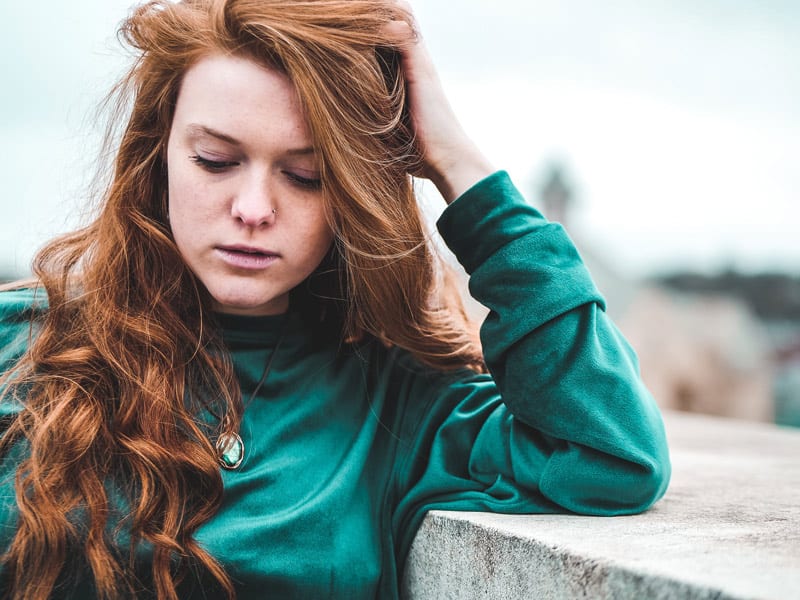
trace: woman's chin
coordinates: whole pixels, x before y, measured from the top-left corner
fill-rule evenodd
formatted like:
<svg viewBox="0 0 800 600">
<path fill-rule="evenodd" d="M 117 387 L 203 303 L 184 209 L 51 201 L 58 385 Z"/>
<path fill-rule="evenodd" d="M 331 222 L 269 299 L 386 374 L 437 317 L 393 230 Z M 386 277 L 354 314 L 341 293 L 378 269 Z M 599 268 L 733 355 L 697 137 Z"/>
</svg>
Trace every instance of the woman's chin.
<svg viewBox="0 0 800 600">
<path fill-rule="evenodd" d="M 288 294 L 273 298 L 258 298 L 230 296 L 218 297 L 220 296 L 213 296 L 214 300 L 213 305 L 215 311 L 222 313 L 249 316 L 265 316 L 281 314 L 288 310 Z"/>
</svg>

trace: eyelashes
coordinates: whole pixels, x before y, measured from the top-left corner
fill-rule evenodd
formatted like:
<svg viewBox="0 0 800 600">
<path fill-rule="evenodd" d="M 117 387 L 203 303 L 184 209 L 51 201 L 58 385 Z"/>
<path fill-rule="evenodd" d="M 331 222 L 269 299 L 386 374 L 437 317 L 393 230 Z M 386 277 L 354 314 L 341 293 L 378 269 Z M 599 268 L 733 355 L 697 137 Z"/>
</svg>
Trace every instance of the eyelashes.
<svg viewBox="0 0 800 600">
<path fill-rule="evenodd" d="M 320 190 L 322 186 L 320 178 L 307 178 L 288 171 L 283 171 L 285 176 L 296 185 L 302 188 L 314 191 Z"/>
<path fill-rule="evenodd" d="M 191 155 L 189 158 L 204 170 L 215 174 L 222 173 L 231 168 L 238 166 L 240 163 L 236 161 L 219 161 L 211 160 L 199 155 Z M 308 178 L 291 171 L 285 170 L 281 173 L 293 184 L 303 189 L 314 191 L 320 190 L 322 186 L 321 178 Z"/>
<path fill-rule="evenodd" d="M 191 155 L 190 159 L 207 171 L 214 173 L 219 173 L 231 167 L 237 166 L 240 163 L 233 161 L 214 161 L 203 157 L 199 155 Z"/>
</svg>

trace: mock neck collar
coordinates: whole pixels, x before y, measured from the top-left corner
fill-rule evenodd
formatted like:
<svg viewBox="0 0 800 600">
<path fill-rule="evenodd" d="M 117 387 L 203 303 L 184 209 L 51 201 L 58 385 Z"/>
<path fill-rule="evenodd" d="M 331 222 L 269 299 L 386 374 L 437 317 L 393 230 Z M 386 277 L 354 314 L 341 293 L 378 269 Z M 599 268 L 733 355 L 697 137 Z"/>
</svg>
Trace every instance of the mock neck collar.
<svg viewBox="0 0 800 600">
<path fill-rule="evenodd" d="M 237 346 L 241 344 L 267 346 L 275 343 L 281 335 L 288 335 L 292 330 L 298 331 L 302 324 L 298 315 L 291 312 L 277 315 L 255 316 L 215 313 L 215 318 L 221 329 L 222 335 L 226 345 Z"/>
</svg>

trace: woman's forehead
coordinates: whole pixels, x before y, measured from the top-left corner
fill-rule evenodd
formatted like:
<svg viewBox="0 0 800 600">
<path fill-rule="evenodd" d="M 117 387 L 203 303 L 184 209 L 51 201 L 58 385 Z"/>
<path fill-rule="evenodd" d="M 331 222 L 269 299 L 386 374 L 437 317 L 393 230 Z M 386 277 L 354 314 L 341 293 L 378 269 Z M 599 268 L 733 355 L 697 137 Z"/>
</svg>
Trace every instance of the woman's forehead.
<svg viewBox="0 0 800 600">
<path fill-rule="evenodd" d="M 274 68 L 270 68 L 244 57 L 215 54 L 201 59 L 186 72 L 179 93 L 172 127 L 196 138 L 207 138 L 235 145 L 265 142 L 270 138 L 279 138 L 296 153 L 306 153 L 314 146 L 306 118 L 295 87 L 286 74 Z"/>
</svg>

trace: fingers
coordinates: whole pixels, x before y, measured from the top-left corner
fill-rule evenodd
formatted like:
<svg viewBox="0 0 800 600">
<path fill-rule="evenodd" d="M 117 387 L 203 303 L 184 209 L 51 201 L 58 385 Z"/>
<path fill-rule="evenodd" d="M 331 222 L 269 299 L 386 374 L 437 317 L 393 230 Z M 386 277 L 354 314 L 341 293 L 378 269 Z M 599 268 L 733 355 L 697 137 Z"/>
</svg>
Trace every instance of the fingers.
<svg viewBox="0 0 800 600">
<path fill-rule="evenodd" d="M 394 0 L 392 3 L 397 10 L 393 11 L 392 19 L 386 26 L 384 31 L 391 44 L 402 50 L 420 41 L 421 36 L 411 4 L 405 0 Z"/>
<path fill-rule="evenodd" d="M 432 60 L 418 30 L 414 24 L 403 20 L 392 20 L 384 26 L 384 33 L 388 43 L 399 52 L 403 63 L 403 70 L 407 79 L 413 86 L 414 81 L 429 79 L 436 80 L 438 76 Z"/>
<path fill-rule="evenodd" d="M 403 53 L 410 47 L 416 44 L 420 41 L 420 36 L 416 27 L 406 21 L 398 20 L 392 20 L 383 27 L 383 32 L 386 37 L 389 44 L 395 47 Z"/>
<path fill-rule="evenodd" d="M 422 162 L 420 174 L 432 180 L 448 203 L 481 177 L 491 172 L 486 160 L 465 133 L 448 100 L 432 59 L 415 26 L 410 6 L 405 0 L 396 0 L 395 5 L 404 12 L 407 19 L 398 18 L 386 23 L 384 30 L 387 40 L 400 54 L 408 92 L 407 101 L 417 149 Z"/>
<path fill-rule="evenodd" d="M 408 17 L 412 25 L 412 29 L 416 29 L 416 21 L 413 9 L 410 3 L 405 0 L 395 0 L 394 4 L 404 12 Z"/>
</svg>

